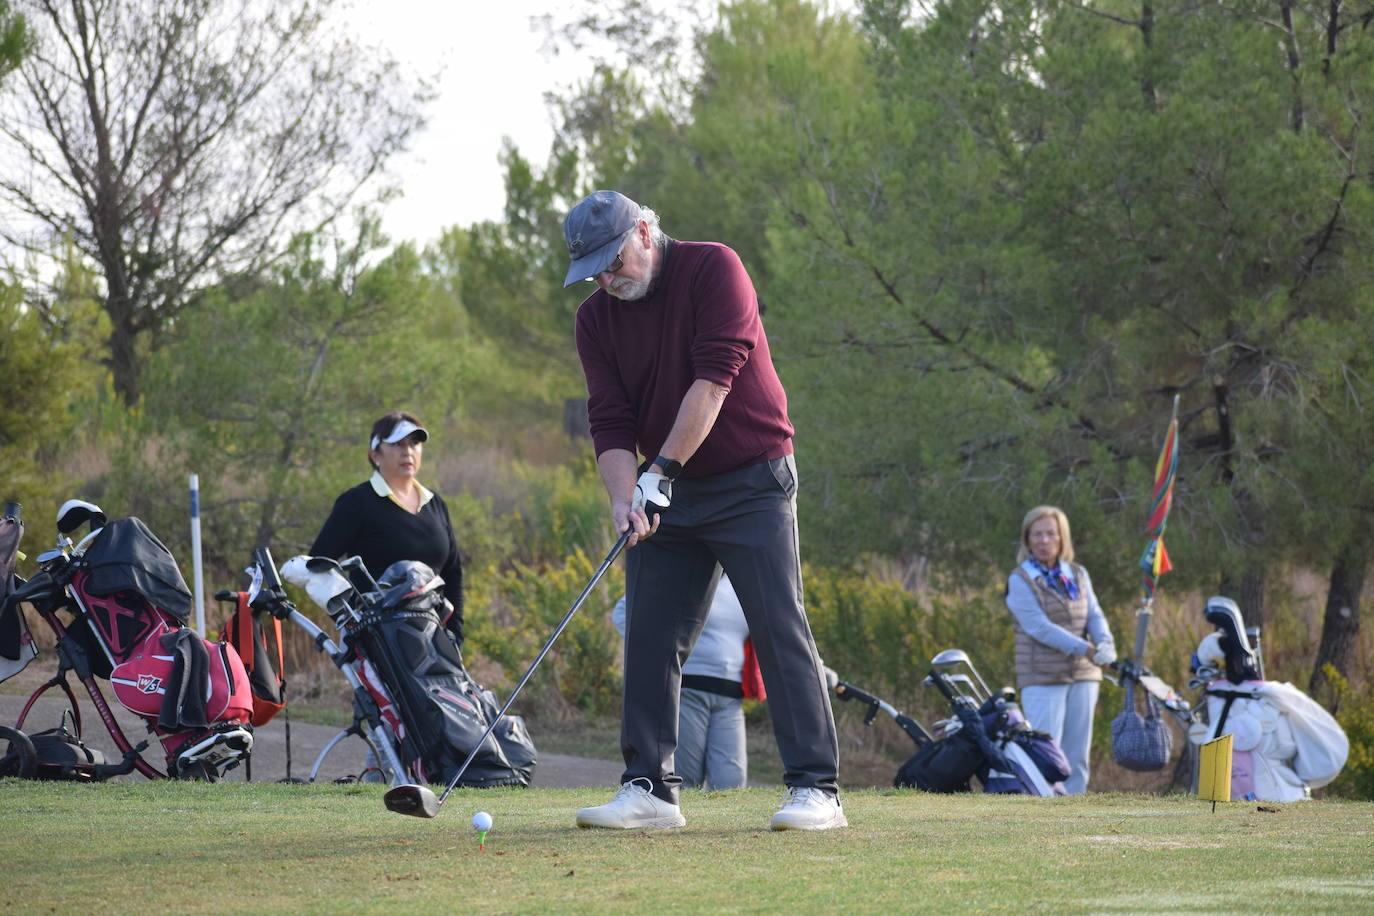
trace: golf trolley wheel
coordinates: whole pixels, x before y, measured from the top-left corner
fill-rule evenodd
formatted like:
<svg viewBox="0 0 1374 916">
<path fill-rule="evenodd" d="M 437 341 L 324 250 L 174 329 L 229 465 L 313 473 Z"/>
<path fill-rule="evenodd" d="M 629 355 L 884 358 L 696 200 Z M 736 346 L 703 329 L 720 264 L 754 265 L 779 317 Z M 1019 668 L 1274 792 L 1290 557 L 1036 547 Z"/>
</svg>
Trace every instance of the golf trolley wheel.
<svg viewBox="0 0 1374 916">
<path fill-rule="evenodd" d="M 37 754 L 31 739 L 23 732 L 12 727 L 0 726 L 0 777 L 13 776 L 26 779 L 34 778 L 37 768 Z"/>
</svg>

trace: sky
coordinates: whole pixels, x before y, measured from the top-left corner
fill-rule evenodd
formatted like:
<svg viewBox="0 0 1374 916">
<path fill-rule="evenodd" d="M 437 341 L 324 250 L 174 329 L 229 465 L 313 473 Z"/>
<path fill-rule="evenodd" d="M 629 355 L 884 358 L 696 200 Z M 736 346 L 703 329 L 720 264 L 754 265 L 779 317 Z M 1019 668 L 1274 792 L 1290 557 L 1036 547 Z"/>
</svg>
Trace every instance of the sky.
<svg viewBox="0 0 1374 916">
<path fill-rule="evenodd" d="M 544 34 L 531 29 L 530 18 L 548 12 L 565 16 L 578 5 L 574 2 L 553 3 L 548 0 L 500 0 L 491 3 L 466 0 L 355 0 L 347 14 L 362 42 L 379 45 L 416 73 L 431 75 L 440 70 L 436 98 L 428 110 L 429 125 L 413 139 L 410 151 L 394 158 L 389 168 L 405 196 L 388 203 L 382 214 L 383 228 L 393 241 L 413 240 L 422 244 L 436 239 L 443 228 L 503 217 L 504 193 L 498 157 L 504 136 L 509 136 L 527 159 L 542 166 L 554 135 L 542 93 L 577 82 L 590 68 L 569 54 L 555 58 L 542 52 Z"/>
</svg>

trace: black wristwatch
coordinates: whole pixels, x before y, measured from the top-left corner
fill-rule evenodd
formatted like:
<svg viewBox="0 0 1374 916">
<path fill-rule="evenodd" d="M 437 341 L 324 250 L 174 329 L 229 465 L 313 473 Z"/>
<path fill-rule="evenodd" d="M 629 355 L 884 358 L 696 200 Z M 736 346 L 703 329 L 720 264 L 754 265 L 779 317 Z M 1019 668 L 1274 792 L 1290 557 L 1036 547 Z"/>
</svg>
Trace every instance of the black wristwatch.
<svg viewBox="0 0 1374 916">
<path fill-rule="evenodd" d="M 652 461 L 652 466 L 659 468 L 663 476 L 670 481 L 675 481 L 682 471 L 682 464 L 675 459 L 666 458 L 665 456 L 660 455 Z"/>
</svg>

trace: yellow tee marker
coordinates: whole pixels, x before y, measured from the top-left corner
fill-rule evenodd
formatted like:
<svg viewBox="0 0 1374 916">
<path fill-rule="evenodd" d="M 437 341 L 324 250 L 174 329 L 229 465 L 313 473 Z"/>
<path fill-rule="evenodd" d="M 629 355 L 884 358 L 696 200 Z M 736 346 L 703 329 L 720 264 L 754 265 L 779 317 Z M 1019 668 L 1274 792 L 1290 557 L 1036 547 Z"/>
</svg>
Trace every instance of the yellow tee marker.
<svg viewBox="0 0 1374 916">
<path fill-rule="evenodd" d="M 1213 813 L 1218 801 L 1231 801 L 1232 742 L 1234 737 L 1230 734 L 1226 734 L 1202 745 L 1199 778 L 1198 796 L 1200 800 L 1211 800 Z"/>
</svg>

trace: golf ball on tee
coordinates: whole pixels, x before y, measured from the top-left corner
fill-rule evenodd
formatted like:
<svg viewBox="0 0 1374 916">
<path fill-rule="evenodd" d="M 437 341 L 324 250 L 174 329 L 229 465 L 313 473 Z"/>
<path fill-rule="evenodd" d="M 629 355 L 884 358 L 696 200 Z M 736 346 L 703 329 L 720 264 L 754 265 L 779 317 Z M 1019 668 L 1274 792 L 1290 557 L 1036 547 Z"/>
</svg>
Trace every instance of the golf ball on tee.
<svg viewBox="0 0 1374 916">
<path fill-rule="evenodd" d="M 487 831 L 491 829 L 493 821 L 491 815 L 483 811 L 475 814 L 472 818 L 472 824 L 474 828 L 479 831 Z"/>
</svg>

